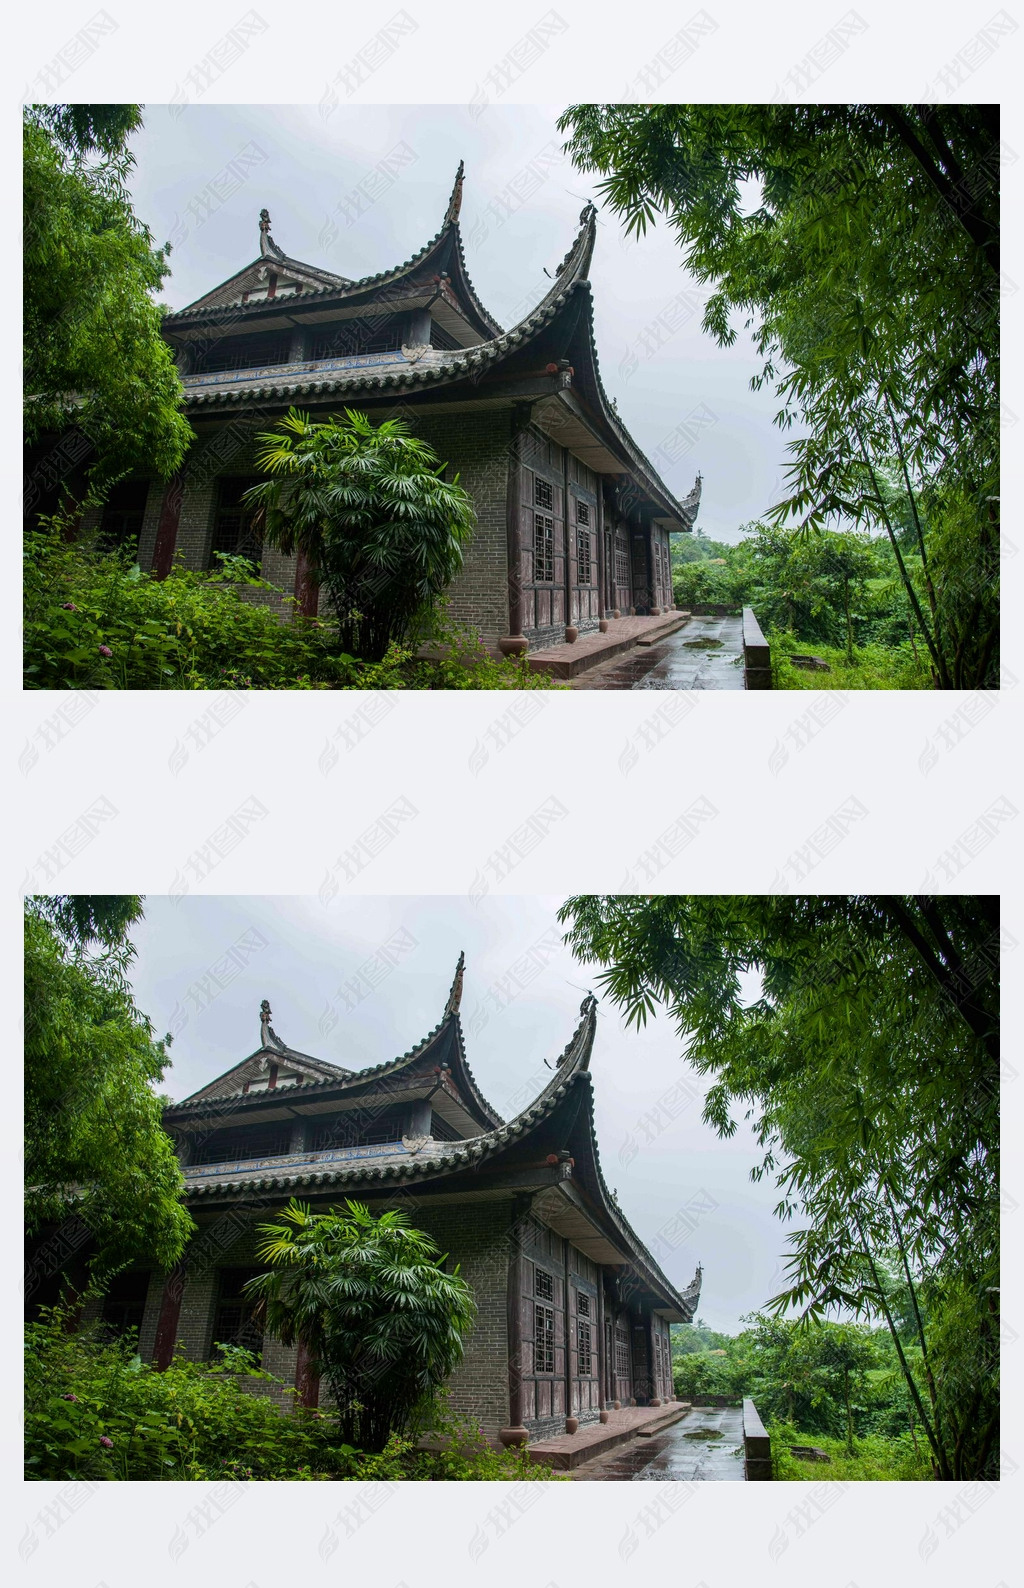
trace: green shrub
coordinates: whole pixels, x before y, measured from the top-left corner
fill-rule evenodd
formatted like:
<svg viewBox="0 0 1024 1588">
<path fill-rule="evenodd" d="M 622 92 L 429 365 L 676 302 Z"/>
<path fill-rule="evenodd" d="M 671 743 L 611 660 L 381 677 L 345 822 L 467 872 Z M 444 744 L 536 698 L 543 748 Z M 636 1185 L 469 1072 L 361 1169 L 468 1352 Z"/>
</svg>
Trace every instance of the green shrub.
<svg viewBox="0 0 1024 1588">
<path fill-rule="evenodd" d="M 744 1392 L 743 1385 L 745 1366 L 731 1361 L 728 1357 L 715 1355 L 705 1352 L 692 1352 L 675 1361 L 673 1365 L 674 1391 L 682 1399 L 698 1403 L 706 1396 L 727 1396 L 738 1404 Z"/>
<path fill-rule="evenodd" d="M 245 1387 L 261 1380 L 278 1386 L 281 1381 L 255 1367 L 251 1353 L 222 1345 L 217 1363 L 197 1363 L 178 1358 L 162 1373 L 140 1359 L 131 1341 L 106 1341 L 98 1325 L 68 1333 L 68 1316 L 55 1310 L 27 1327 L 25 1411 L 26 1477 L 35 1480 L 141 1481 L 276 1480 L 546 1481 L 562 1476 L 531 1463 L 523 1451 L 491 1450 L 479 1430 L 447 1412 L 443 1390 L 429 1416 L 438 1449 L 418 1450 L 414 1437 L 393 1438 L 379 1454 L 368 1455 L 337 1440 L 335 1419 L 326 1413 L 295 1407 L 283 1410 L 267 1396 L 249 1393 Z"/>
<path fill-rule="evenodd" d="M 272 588 L 250 577 L 231 558 L 221 574 L 175 569 L 165 581 L 144 573 L 121 554 L 100 552 L 61 539 L 56 524 L 28 536 L 25 572 L 26 686 L 32 688 L 148 689 L 327 688 L 338 680 L 338 663 L 330 654 L 327 633 L 311 620 L 281 623 L 268 608 L 247 603 L 238 596 L 242 587 Z"/>
<path fill-rule="evenodd" d="M 27 537 L 25 568 L 25 687 L 43 689 L 495 689 L 506 690 L 558 688 L 548 677 L 531 673 L 524 660 L 490 658 L 476 636 L 439 614 L 414 642 L 427 641 L 439 651 L 438 660 L 418 659 L 413 646 L 391 646 L 382 661 L 368 664 L 340 651 L 332 625 L 296 614 L 285 623 L 267 607 L 245 601 L 242 589 L 274 590 L 242 558 L 222 557 L 217 572 L 174 569 L 164 581 L 143 572 L 122 553 L 105 553 L 63 538 L 59 521 L 52 521 Z"/>
<path fill-rule="evenodd" d="M 270 1399 L 244 1392 L 243 1384 L 254 1378 L 271 1378 L 239 1360 L 213 1366 L 177 1360 L 163 1373 L 142 1362 L 129 1342 L 106 1343 L 95 1328 L 66 1333 L 59 1314 L 27 1327 L 26 1338 L 26 1477 L 47 1480 L 168 1480 L 226 1478 L 278 1479 L 295 1475 L 299 1469 L 332 1472 L 345 1452 L 332 1453 L 325 1437 L 327 1423 L 310 1413 L 284 1416 Z"/>
</svg>

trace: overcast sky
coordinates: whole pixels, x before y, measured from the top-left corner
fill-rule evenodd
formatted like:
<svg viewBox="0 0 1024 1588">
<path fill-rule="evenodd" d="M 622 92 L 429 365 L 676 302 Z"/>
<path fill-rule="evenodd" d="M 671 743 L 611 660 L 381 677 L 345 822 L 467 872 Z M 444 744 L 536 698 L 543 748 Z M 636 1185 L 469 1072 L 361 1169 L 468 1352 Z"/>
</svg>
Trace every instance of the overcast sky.
<svg viewBox="0 0 1024 1588">
<path fill-rule="evenodd" d="M 460 951 L 468 956 L 462 1013 L 470 1065 L 483 1094 L 504 1118 L 511 1118 L 531 1102 L 551 1078 L 544 1061 L 556 1058 L 570 1038 L 595 971 L 577 963 L 562 944 L 556 914 L 560 899 L 533 897 L 336 898 L 326 907 L 315 898 L 148 897 L 145 920 L 133 932 L 139 953 L 133 978 L 137 1001 L 160 1033 L 173 1032 L 172 1064 L 163 1086 L 176 1101 L 190 1094 L 259 1047 L 259 1002 L 269 999 L 277 1036 L 299 1050 L 355 1070 L 390 1060 L 413 1047 L 441 1018 Z M 774 1188 L 748 1179 L 759 1154 L 746 1126 L 725 1142 L 700 1122 L 704 1085 L 689 1069 L 671 1021 L 662 1016 L 640 1034 L 625 1029 L 619 1013 L 603 1000 L 593 1058 L 598 1139 L 605 1178 L 619 1196 L 623 1211 L 673 1282 L 684 1286 L 700 1261 L 705 1269 L 700 1315 L 715 1327 L 731 1331 L 780 1287 L 786 1232 L 772 1214 Z"/>
<path fill-rule="evenodd" d="M 480 298 L 500 324 L 509 328 L 537 306 L 569 245 L 585 200 L 597 197 L 594 184 L 561 155 L 556 120 L 562 106 L 358 106 L 326 103 L 302 107 L 148 106 L 143 130 L 132 142 L 137 161 L 132 187 L 137 211 L 160 243 L 172 241 L 172 272 L 162 296 L 173 308 L 185 307 L 257 256 L 259 209 L 269 208 L 275 241 L 291 256 L 353 279 L 390 269 L 408 258 L 439 230 L 460 157 L 467 163 L 461 222 L 469 272 Z M 674 493 L 686 495 L 698 470 L 706 477 L 698 525 L 713 538 L 737 541 L 739 526 L 760 514 L 784 493 L 785 441 L 772 425 L 775 397 L 748 389 L 759 364 L 744 330 L 731 350 L 722 349 L 699 329 L 705 292 L 695 284 L 668 229 L 661 224 L 640 241 L 626 241 L 621 220 L 601 210 L 592 274 L 601 377 L 630 431 Z"/>
</svg>

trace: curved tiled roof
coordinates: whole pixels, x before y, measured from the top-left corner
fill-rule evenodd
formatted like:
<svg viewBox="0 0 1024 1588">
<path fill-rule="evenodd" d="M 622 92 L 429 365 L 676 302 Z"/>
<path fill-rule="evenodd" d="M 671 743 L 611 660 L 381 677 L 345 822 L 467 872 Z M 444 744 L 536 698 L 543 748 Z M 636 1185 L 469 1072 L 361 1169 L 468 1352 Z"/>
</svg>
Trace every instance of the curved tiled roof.
<svg viewBox="0 0 1024 1588">
<path fill-rule="evenodd" d="M 565 1048 L 553 1064 L 555 1075 L 535 1100 L 514 1119 L 476 1137 L 441 1144 L 441 1151 L 427 1158 L 413 1157 L 409 1160 L 387 1161 L 376 1168 L 365 1168 L 366 1160 L 356 1160 L 342 1168 L 318 1169 L 315 1160 L 300 1169 L 290 1165 L 282 1175 L 257 1170 L 250 1174 L 240 1174 L 226 1181 L 187 1188 L 194 1194 L 201 1195 L 248 1189 L 296 1189 L 339 1184 L 354 1181 L 414 1178 L 424 1173 L 445 1174 L 479 1164 L 537 1126 L 555 1108 L 579 1073 L 586 1074 L 596 1026 L 596 999 L 585 1000 L 583 1017 Z M 376 1067 L 376 1071 L 359 1072 L 361 1076 L 391 1069 L 402 1061 L 393 1061 L 392 1065 Z"/>
<path fill-rule="evenodd" d="M 469 1067 L 459 1012 L 465 964 L 465 954 L 460 954 L 453 982 L 441 1021 L 414 1046 L 394 1059 L 354 1071 L 294 1050 L 282 1042 L 269 1024 L 269 1010 L 261 1026 L 262 1046 L 232 1069 L 238 1069 L 262 1054 L 299 1061 L 321 1072 L 321 1079 L 305 1079 L 287 1088 L 287 1097 L 305 1097 L 316 1091 L 359 1089 L 368 1082 L 382 1081 L 410 1066 L 434 1045 L 440 1047 L 446 1037 L 450 1038 L 457 1064 L 456 1086 L 483 1118 L 498 1126 L 503 1120 L 483 1096 Z M 215 1082 L 211 1082 L 189 1097 L 167 1106 L 164 1115 L 219 1113 L 226 1096 L 233 1096 L 246 1105 L 259 1106 L 275 1100 L 274 1092 L 202 1094 Z"/>
<path fill-rule="evenodd" d="M 553 1077 L 534 1100 L 511 1121 L 476 1137 L 457 1142 L 430 1142 L 428 1149 L 411 1152 L 397 1145 L 392 1153 L 380 1152 L 376 1164 L 367 1158 L 348 1159 L 342 1162 L 325 1157 L 304 1163 L 290 1162 L 279 1170 L 254 1169 L 250 1174 L 233 1169 L 218 1179 L 212 1166 L 190 1182 L 186 1168 L 186 1191 L 190 1200 L 245 1193 L 279 1191 L 295 1196 L 357 1185 L 370 1193 L 374 1187 L 442 1179 L 479 1168 L 537 1130 L 563 1106 L 574 1091 L 579 1091 L 600 1211 L 642 1277 L 676 1307 L 692 1316 L 700 1292 L 699 1273 L 683 1293 L 676 1289 L 620 1211 L 603 1177 L 595 1131 L 593 1085 L 589 1064 L 596 1031 L 597 1001 L 589 993 L 581 1007 L 581 1018 L 566 1047 L 553 1063 Z"/>
<path fill-rule="evenodd" d="M 474 347 L 449 351 L 430 349 L 413 363 L 402 354 L 375 355 L 360 366 L 339 358 L 332 366 L 321 364 L 274 366 L 274 373 L 247 383 L 244 373 L 237 377 L 225 371 L 219 383 L 215 376 L 183 376 L 187 410 L 194 411 L 228 407 L 247 402 L 297 403 L 337 396 L 406 394 L 451 385 L 467 378 L 475 380 L 535 338 L 578 298 L 584 323 L 599 415 L 613 441 L 652 492 L 661 499 L 672 515 L 692 525 L 699 500 L 699 487 L 682 503 L 675 498 L 620 420 L 607 395 L 601 379 L 594 334 L 592 291 L 588 273 L 596 237 L 596 212 L 590 204 L 582 211 L 578 233 L 557 271 L 551 288 L 535 309 L 510 330 Z"/>
<path fill-rule="evenodd" d="M 370 291 L 377 292 L 400 280 L 425 263 L 434 252 L 453 254 L 458 263 L 458 273 L 467 301 L 488 331 L 500 335 L 501 328 L 481 303 L 468 273 L 458 220 L 464 167 L 461 161 L 442 228 L 418 250 L 400 265 L 355 280 L 351 280 L 291 259 L 275 247 L 276 255 L 285 266 L 326 278 L 327 284 L 287 300 L 289 305 L 326 301 L 333 298 L 343 302 Z M 223 312 L 228 305 L 220 303 L 203 306 L 202 297 L 193 305 L 165 314 L 163 323 L 172 327 L 187 320 L 200 322 Z M 245 305 L 246 312 L 258 316 L 280 312 L 282 305 L 277 298 Z M 266 257 L 262 255 L 222 285 L 226 285 Z"/>
</svg>

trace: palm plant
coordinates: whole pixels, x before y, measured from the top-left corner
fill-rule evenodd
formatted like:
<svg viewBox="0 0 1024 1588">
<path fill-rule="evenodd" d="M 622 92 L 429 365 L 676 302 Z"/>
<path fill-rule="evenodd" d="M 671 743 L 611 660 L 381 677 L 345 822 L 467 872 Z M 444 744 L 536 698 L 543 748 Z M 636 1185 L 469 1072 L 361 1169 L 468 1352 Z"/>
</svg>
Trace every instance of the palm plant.
<svg viewBox="0 0 1024 1588">
<path fill-rule="evenodd" d="M 273 431 L 262 434 L 258 463 L 271 478 L 246 492 L 246 504 L 257 509 L 266 541 L 287 553 L 297 551 L 305 557 L 312 577 L 324 588 L 338 625 L 342 649 L 369 661 L 381 660 L 391 643 L 405 637 L 413 624 L 457 574 L 475 520 L 470 499 L 457 481 L 442 478 L 445 469 L 427 443 L 411 435 L 404 422 L 390 419 L 375 426 L 365 415 L 352 410 L 321 423 L 292 408 Z"/>
<path fill-rule="evenodd" d="M 365 1205 L 351 1201 L 320 1214 L 293 1198 L 276 1222 L 259 1226 L 263 1239 L 257 1254 L 272 1270 L 249 1282 L 248 1289 L 261 1300 L 267 1328 L 287 1345 L 303 1341 L 336 1404 L 341 1439 L 362 1449 L 381 1450 L 391 1434 L 406 1429 L 415 1409 L 425 1406 L 462 1357 L 464 1337 L 476 1313 L 471 1291 L 458 1272 L 444 1272 L 445 1258 L 430 1235 L 410 1227 L 407 1216 L 391 1209 L 375 1217 Z"/>
</svg>

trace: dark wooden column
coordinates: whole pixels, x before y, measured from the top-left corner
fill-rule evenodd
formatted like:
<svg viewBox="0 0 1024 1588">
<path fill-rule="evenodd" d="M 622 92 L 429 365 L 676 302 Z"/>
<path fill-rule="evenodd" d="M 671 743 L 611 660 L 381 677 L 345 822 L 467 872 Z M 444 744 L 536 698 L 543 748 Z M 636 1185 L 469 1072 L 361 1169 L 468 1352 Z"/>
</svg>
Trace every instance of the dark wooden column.
<svg viewBox="0 0 1024 1588">
<path fill-rule="evenodd" d="M 630 1315 L 631 1354 L 632 1360 L 632 1398 L 638 1403 L 643 1400 L 648 1400 L 651 1393 L 649 1366 L 647 1359 L 649 1346 L 646 1322 L 644 1318 L 642 1307 L 638 1304 L 635 1312 Z"/>
<path fill-rule="evenodd" d="M 572 1319 L 570 1299 L 570 1279 L 569 1240 L 563 1237 L 563 1269 L 564 1277 L 563 1300 L 565 1352 L 565 1402 L 567 1419 L 576 1415 L 573 1409 L 573 1352 L 574 1342 L 572 1334 Z"/>
<path fill-rule="evenodd" d="M 565 562 L 565 641 L 570 641 L 570 628 L 574 631 L 572 636 L 573 640 L 578 633 L 572 613 L 572 601 L 574 585 L 578 580 L 578 573 L 574 582 L 575 543 L 575 527 L 570 528 L 570 507 L 569 450 L 563 446 L 562 452 L 563 535 Z"/>
<path fill-rule="evenodd" d="M 649 614 L 655 604 L 654 558 L 653 551 L 653 524 L 649 520 L 645 526 L 641 517 L 641 524 L 643 528 L 648 591 L 646 604 Z"/>
<path fill-rule="evenodd" d="M 499 1439 L 504 1446 L 521 1446 L 527 1443 L 529 1436 L 523 1422 L 523 1375 L 525 1370 L 522 1322 L 523 1292 L 523 1245 L 522 1224 L 529 1211 L 530 1198 L 518 1197 L 513 1200 L 508 1245 L 507 1283 L 507 1332 L 509 1407 L 509 1425 L 499 1430 Z"/>
<path fill-rule="evenodd" d="M 648 1355 L 650 1366 L 650 1373 L 651 1389 L 650 1400 L 652 1405 L 656 1399 L 660 1404 L 661 1397 L 657 1374 L 658 1356 L 656 1342 L 656 1335 L 657 1321 L 655 1315 L 652 1310 L 647 1316 Z"/>
<path fill-rule="evenodd" d="M 607 1338 L 604 1277 L 603 1271 L 599 1267 L 597 1282 L 597 1313 L 596 1324 L 597 1344 L 599 1352 L 599 1411 L 605 1411 L 609 1401 L 607 1370 L 608 1342 Z"/>
<path fill-rule="evenodd" d="M 318 611 L 319 601 L 319 586 L 313 575 L 305 553 L 300 550 L 297 554 L 294 593 L 301 615 L 308 617 L 315 617 Z"/>
<path fill-rule="evenodd" d="M 602 633 L 607 631 L 606 625 L 611 613 L 611 606 L 608 599 L 608 547 L 606 543 L 606 533 L 604 503 L 604 485 L 602 475 L 596 475 L 596 530 L 598 569 L 599 608 L 598 615 Z"/>
<path fill-rule="evenodd" d="M 528 650 L 528 642 L 522 632 L 524 611 L 520 490 L 521 439 L 529 425 L 531 409 L 529 404 L 522 403 L 513 405 L 506 486 L 507 562 L 509 620 L 509 632 L 497 641 L 503 655 L 523 655 Z"/>
<path fill-rule="evenodd" d="M 184 492 L 185 469 L 181 467 L 165 487 L 153 557 L 152 571 L 160 581 L 166 578 L 171 571 L 177 539 L 179 521 Z"/>
<path fill-rule="evenodd" d="M 161 1372 L 171 1365 L 178 1334 L 178 1328 L 183 1295 L 186 1282 L 187 1266 L 183 1260 L 170 1272 L 165 1280 L 154 1346 L 154 1363 Z"/>
<path fill-rule="evenodd" d="M 314 1408 L 318 1406 L 320 1386 L 320 1375 L 314 1371 L 312 1358 L 306 1342 L 300 1338 L 298 1344 L 295 1379 L 299 1402 L 303 1407 Z"/>
</svg>

